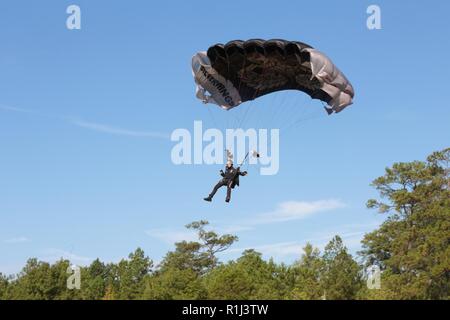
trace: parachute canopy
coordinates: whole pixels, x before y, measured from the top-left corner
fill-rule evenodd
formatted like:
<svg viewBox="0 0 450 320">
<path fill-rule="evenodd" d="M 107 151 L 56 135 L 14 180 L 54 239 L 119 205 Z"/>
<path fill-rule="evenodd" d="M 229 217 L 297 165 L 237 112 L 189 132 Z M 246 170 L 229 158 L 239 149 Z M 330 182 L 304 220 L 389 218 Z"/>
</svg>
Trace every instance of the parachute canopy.
<svg viewBox="0 0 450 320">
<path fill-rule="evenodd" d="M 231 41 L 224 45 L 220 44 L 213 45 L 205 52 L 198 52 L 192 59 L 192 68 L 197 88 L 196 96 L 205 103 L 214 103 L 227 110 L 237 106 L 242 103 L 273 92 L 290 89 L 303 91 L 314 99 L 318 99 L 327 103 L 330 108 L 329 112 L 339 112 L 352 103 L 354 92 L 352 85 L 342 73 L 327 56 L 302 42 L 281 40 L 277 39 L 267 40 L 254 39 L 246 41 L 237 40 Z"/>
</svg>

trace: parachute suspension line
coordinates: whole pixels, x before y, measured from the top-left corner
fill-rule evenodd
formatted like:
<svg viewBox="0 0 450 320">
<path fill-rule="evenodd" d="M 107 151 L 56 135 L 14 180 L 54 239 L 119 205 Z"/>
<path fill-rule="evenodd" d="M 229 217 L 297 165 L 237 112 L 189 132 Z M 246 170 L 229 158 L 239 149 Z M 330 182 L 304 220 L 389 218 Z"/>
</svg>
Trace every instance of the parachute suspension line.
<svg viewBox="0 0 450 320">
<path fill-rule="evenodd" d="M 304 95 L 302 99 L 301 99 L 297 96 L 295 100 L 292 102 L 294 102 L 290 107 L 289 117 L 290 121 L 288 121 L 283 128 L 284 132 L 288 132 L 291 127 L 296 123 L 305 117 L 304 115 L 306 111 L 308 102 L 307 104 Z"/>
<path fill-rule="evenodd" d="M 282 125 L 282 118 L 281 120 L 279 119 L 282 114 L 287 115 L 287 111 L 290 104 L 292 104 L 293 103 L 288 103 L 286 100 L 287 93 L 283 94 L 283 99 L 281 103 L 276 105 L 275 110 L 275 112 L 271 118 L 271 121 L 279 128 L 277 129 L 281 129 Z"/>
<path fill-rule="evenodd" d="M 249 161 L 247 161 L 245 165 L 245 171 L 248 171 L 249 169 Z"/>
<path fill-rule="evenodd" d="M 261 128 L 259 127 L 264 126 L 267 128 L 271 127 L 275 127 L 275 123 L 272 121 L 273 117 L 273 113 L 277 110 L 276 106 L 278 106 L 278 102 L 280 99 L 277 93 L 264 97 L 263 102 L 256 108 L 254 108 L 256 113 L 255 119 L 256 121 L 255 128 Z M 258 112 L 262 110 L 266 112 Z"/>
<path fill-rule="evenodd" d="M 277 125 L 277 127 L 281 127 L 281 123 L 279 126 L 277 122 L 280 114 L 282 113 L 282 110 L 286 108 L 286 98 L 287 94 L 285 93 L 286 94 L 282 94 L 282 99 L 280 103 L 275 105 L 275 111 L 271 119 L 273 121 L 274 125 Z"/>
<path fill-rule="evenodd" d="M 240 118 L 239 115 L 242 111 L 241 112 L 241 108 L 233 108 L 227 111 L 227 129 L 235 129 L 237 124 L 240 122 Z"/>
<path fill-rule="evenodd" d="M 244 158 L 240 164 L 239 163 L 239 167 L 240 167 L 244 164 L 247 159 L 249 155 L 249 151 L 248 150 Z"/>
<path fill-rule="evenodd" d="M 236 107 L 226 111 L 226 114 L 227 124 L 225 129 L 235 129 L 238 122 L 240 122 L 239 112 L 240 113 L 242 112 L 241 109 L 242 108 L 236 108 Z"/>
<path fill-rule="evenodd" d="M 260 111 L 264 109 L 264 104 L 262 99 L 258 106 L 256 103 L 255 105 L 256 106 L 251 109 L 253 110 L 250 110 L 250 119 L 252 119 L 252 127 L 256 129 L 258 128 L 257 122 L 262 116 L 263 113 L 265 113 Z"/>
<path fill-rule="evenodd" d="M 212 121 L 214 126 L 216 127 L 214 128 L 219 128 L 216 121 L 212 111 L 211 110 L 209 106 L 206 106 L 206 107 L 208 110 L 209 117 L 210 117 Z"/>
<path fill-rule="evenodd" d="M 264 116 L 262 116 L 257 120 L 262 120 L 263 123 L 260 123 L 261 126 L 266 124 L 270 124 L 271 128 L 275 126 L 275 123 L 271 120 L 273 119 L 276 108 L 275 106 L 279 104 L 278 103 L 279 98 L 277 93 L 273 93 L 275 94 L 270 95 L 270 97 L 266 97 L 264 100 L 264 105 L 260 107 L 265 110 L 260 114 L 264 114 Z M 269 125 L 266 126 L 269 127 Z"/>
<path fill-rule="evenodd" d="M 295 97 L 292 97 L 286 105 L 280 106 L 279 111 L 276 115 L 276 117 L 273 121 L 277 121 L 281 122 L 280 123 L 279 129 L 283 129 L 286 125 L 292 121 L 288 121 L 294 118 L 296 113 L 298 113 L 297 103 L 299 99 L 299 95 L 295 95 Z M 282 119 L 286 119 L 283 125 L 283 121 Z M 283 117 L 279 120 L 280 116 L 283 115 Z M 294 114 L 293 111 L 295 112 Z"/>
<path fill-rule="evenodd" d="M 303 123 L 307 121 L 313 120 L 322 116 L 324 111 L 318 108 L 317 109 L 298 119 L 292 123 L 287 127 L 285 131 L 287 132 L 290 130 L 299 126 L 299 124 Z M 310 103 L 308 104 L 311 104 L 311 100 Z"/>
<path fill-rule="evenodd" d="M 234 129 L 236 129 L 238 124 L 240 120 L 240 115 L 242 111 L 241 110 L 242 105 L 239 106 L 239 107 L 229 110 L 230 114 L 232 118 L 231 128 Z"/>
<path fill-rule="evenodd" d="M 257 111 L 255 119 L 256 121 L 255 125 L 255 129 L 258 129 L 262 118 L 261 112 L 258 113 Z M 255 96 L 256 94 L 257 93 L 259 89 L 258 88 L 255 92 Z"/>
<path fill-rule="evenodd" d="M 229 129 L 230 115 L 229 113 L 228 110 L 224 116 L 226 119 L 225 129 L 224 127 L 225 131 L 228 127 Z M 231 111 L 230 109 L 229 111 Z M 221 129 L 223 129 L 222 127 Z"/>
<path fill-rule="evenodd" d="M 263 117 L 262 113 L 260 112 L 261 113 L 257 113 L 256 117 L 255 115 L 255 120 L 254 127 L 255 129 L 259 129 L 261 125 L 261 121 Z M 261 104 L 258 108 L 259 109 L 265 109 L 266 106 L 266 102 L 263 100 L 262 99 Z"/>
<path fill-rule="evenodd" d="M 299 120 L 293 123 L 291 127 L 292 128 L 298 127 L 299 124 L 304 122 L 316 119 L 323 116 L 323 111 L 321 110 L 317 110 L 313 112 L 309 115 L 309 116 Z"/>
<path fill-rule="evenodd" d="M 277 120 L 280 124 L 279 130 L 284 130 L 288 124 L 292 122 L 292 119 L 296 117 L 296 114 L 300 113 L 299 112 L 299 110 L 297 106 L 297 102 L 299 99 L 300 98 L 298 96 L 292 97 L 289 101 L 283 108 L 277 116 L 278 120 Z"/>
<path fill-rule="evenodd" d="M 286 94 L 282 94 L 281 92 L 277 92 L 279 93 L 275 98 L 274 104 L 272 106 L 273 111 L 273 115 L 269 118 L 270 123 L 273 123 L 273 127 L 279 129 L 283 123 L 278 120 L 279 119 L 279 115 L 283 113 L 283 110 L 285 110 L 286 104 Z"/>
<path fill-rule="evenodd" d="M 292 117 L 293 121 L 291 121 L 291 124 L 295 123 L 300 120 L 305 118 L 305 113 L 306 115 L 307 111 L 311 104 L 311 99 L 307 99 L 307 95 L 303 95 L 303 100 L 302 98 L 300 102 L 297 99 L 294 107 L 296 109 L 300 109 L 298 113 L 295 113 L 295 110 Z"/>
<path fill-rule="evenodd" d="M 250 110 L 251 106 L 252 103 L 248 104 L 245 105 L 246 110 L 244 112 L 243 116 L 241 116 L 241 119 L 239 123 L 239 128 L 243 128 L 242 127 L 246 121 L 248 113 L 249 113 L 249 108 Z"/>
<path fill-rule="evenodd" d="M 243 163 L 246 163 L 246 169 L 244 170 L 248 170 L 249 162 L 245 160 L 248 160 L 249 154 L 250 153 L 248 150 L 244 158 L 241 163 L 240 163 L 238 167 L 240 168 L 241 167 L 245 164 Z"/>
<path fill-rule="evenodd" d="M 300 105 L 294 105 L 294 109 L 295 109 L 291 117 L 292 121 L 288 122 L 286 127 L 289 128 L 293 126 L 295 126 L 295 124 L 299 123 L 308 118 L 308 110 L 312 105 L 312 100 L 307 95 L 303 95 L 302 102 L 301 100 Z M 300 112 L 296 111 L 299 107 L 300 108 Z"/>
</svg>

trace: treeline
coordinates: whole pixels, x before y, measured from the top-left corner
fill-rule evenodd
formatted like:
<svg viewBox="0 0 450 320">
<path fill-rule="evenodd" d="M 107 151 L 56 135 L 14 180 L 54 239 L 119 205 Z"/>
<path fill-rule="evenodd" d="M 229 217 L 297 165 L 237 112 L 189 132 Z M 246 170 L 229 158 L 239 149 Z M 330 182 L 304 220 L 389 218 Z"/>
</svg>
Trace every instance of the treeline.
<svg viewBox="0 0 450 320">
<path fill-rule="evenodd" d="M 157 267 L 141 248 L 119 262 L 105 264 L 97 259 L 88 266 L 81 268 L 81 286 L 79 290 L 69 290 L 67 285 L 69 261 L 61 260 L 53 264 L 31 259 L 17 276 L 0 275 L 0 299 L 239 299 L 449 299 L 450 292 L 450 148 L 430 155 L 426 160 L 395 164 L 386 170 L 384 175 L 374 180 L 372 185 L 380 194 L 380 200 L 372 199 L 367 202 L 368 208 L 374 208 L 387 215 L 386 221 L 376 230 L 365 235 L 357 260 L 349 254 L 340 237 L 336 235 L 321 252 L 310 244 L 305 246 L 297 261 L 290 265 L 262 259 L 261 254 L 253 250 L 244 251 L 238 259 L 223 263 L 217 258 L 217 254 L 228 249 L 238 238 L 233 235 L 221 235 L 207 229 L 208 221 L 197 221 L 186 226 L 198 233 L 198 241 L 184 241 L 176 243 L 173 251 L 169 251 Z M 381 271 L 381 288 L 369 290 L 366 284 L 366 267 L 377 264 Z"/>
</svg>

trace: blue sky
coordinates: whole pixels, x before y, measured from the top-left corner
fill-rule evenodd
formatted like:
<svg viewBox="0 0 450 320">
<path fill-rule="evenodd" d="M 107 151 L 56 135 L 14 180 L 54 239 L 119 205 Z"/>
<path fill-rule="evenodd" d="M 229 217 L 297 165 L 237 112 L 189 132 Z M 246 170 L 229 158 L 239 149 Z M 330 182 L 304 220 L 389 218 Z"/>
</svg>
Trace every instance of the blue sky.
<svg viewBox="0 0 450 320">
<path fill-rule="evenodd" d="M 245 248 L 255 248 L 267 256 L 289 263 L 300 256 L 302 247 L 308 240 L 320 248 L 336 234 L 340 234 L 351 251 L 355 252 L 364 233 L 374 229 L 385 217 L 365 208 L 365 201 L 377 194 L 369 185 L 392 162 L 423 159 L 431 152 L 448 146 L 450 140 L 448 99 L 449 43 L 445 37 L 449 30 L 450 3 L 443 1 L 375 1 L 381 8 L 382 29 L 369 31 L 366 26 L 366 9 L 373 1 L 318 1 L 228 1 L 223 3 L 207 1 L 1 1 L 0 13 L 0 273 L 17 273 L 30 256 L 51 261 L 63 256 L 83 265 L 97 257 L 105 261 L 116 261 L 141 246 L 154 261 L 159 261 L 178 239 L 191 239 L 182 226 L 194 220 L 207 219 L 218 231 L 236 233 L 240 239 L 222 259 L 235 258 Z M 251 38 L 282 38 L 303 41 L 326 53 L 350 79 L 356 90 L 355 104 L 336 116 L 326 117 L 319 103 L 298 92 L 277 93 L 225 112 L 210 104 L 208 108 L 195 98 L 190 63 L 192 55 L 217 42 Z M 176 128 L 192 129 L 195 120 L 202 120 L 205 127 L 227 127 L 249 107 L 245 127 L 282 128 L 294 119 L 304 120 L 280 133 L 280 172 L 273 176 L 261 176 L 252 165 L 229 204 L 224 203 L 224 189 L 211 204 L 202 201 L 218 178 L 219 165 L 173 165 L 169 154 L 174 144 L 167 137 Z M 66 29 L 66 8 L 71 4 L 79 4 L 82 14 L 82 30 Z M 292 219 L 280 221 L 276 218 L 290 212 Z M 277 118 L 272 117 L 279 106 L 284 108 Z"/>
</svg>

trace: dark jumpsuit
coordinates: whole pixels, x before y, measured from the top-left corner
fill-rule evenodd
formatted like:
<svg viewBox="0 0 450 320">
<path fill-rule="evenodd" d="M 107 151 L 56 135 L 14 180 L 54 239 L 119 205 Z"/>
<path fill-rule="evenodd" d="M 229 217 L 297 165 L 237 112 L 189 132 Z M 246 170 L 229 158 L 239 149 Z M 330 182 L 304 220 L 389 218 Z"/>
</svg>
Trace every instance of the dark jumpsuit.
<svg viewBox="0 0 450 320">
<path fill-rule="evenodd" d="M 229 201 L 231 197 L 231 190 L 235 185 L 239 185 L 239 182 L 238 177 L 241 176 L 245 176 L 245 171 L 244 173 L 240 172 L 239 168 L 237 169 L 232 166 L 233 167 L 227 168 L 226 168 L 225 172 L 220 173 L 223 178 L 216 184 L 209 196 L 212 199 L 216 193 L 218 189 L 224 186 L 227 186 L 227 194 L 226 199 Z"/>
</svg>

